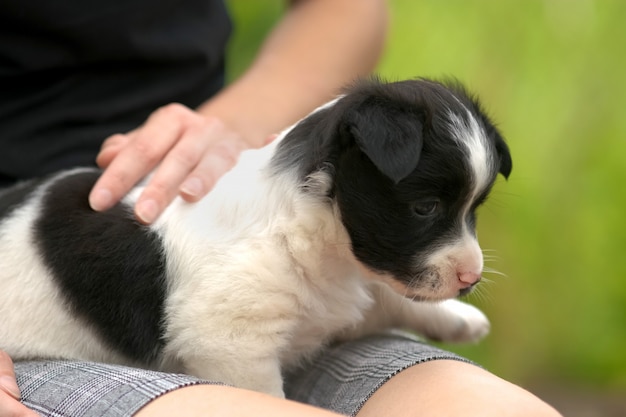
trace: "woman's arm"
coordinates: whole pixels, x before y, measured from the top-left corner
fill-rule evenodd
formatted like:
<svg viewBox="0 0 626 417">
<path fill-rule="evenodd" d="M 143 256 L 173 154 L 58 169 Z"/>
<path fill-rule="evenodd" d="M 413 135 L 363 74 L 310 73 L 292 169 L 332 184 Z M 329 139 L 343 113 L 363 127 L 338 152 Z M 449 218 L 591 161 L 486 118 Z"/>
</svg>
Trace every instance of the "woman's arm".
<svg viewBox="0 0 626 417">
<path fill-rule="evenodd" d="M 155 111 L 143 125 L 131 132 L 112 136 L 106 140 L 96 162 L 106 170 L 90 194 L 90 204 L 96 210 L 108 209 L 126 194 L 135 183 L 159 165 L 136 205 L 136 215 L 143 222 L 152 223 L 177 194 L 189 201 L 196 201 L 207 193 L 219 177 L 234 165 L 242 149 L 262 146 L 270 135 L 290 125 L 336 94 L 341 86 L 372 71 L 383 49 L 387 26 L 387 7 L 384 0 L 298 0 L 292 2 L 286 14 L 268 36 L 251 66 L 241 77 L 194 111 L 179 105 L 170 105 Z"/>
</svg>

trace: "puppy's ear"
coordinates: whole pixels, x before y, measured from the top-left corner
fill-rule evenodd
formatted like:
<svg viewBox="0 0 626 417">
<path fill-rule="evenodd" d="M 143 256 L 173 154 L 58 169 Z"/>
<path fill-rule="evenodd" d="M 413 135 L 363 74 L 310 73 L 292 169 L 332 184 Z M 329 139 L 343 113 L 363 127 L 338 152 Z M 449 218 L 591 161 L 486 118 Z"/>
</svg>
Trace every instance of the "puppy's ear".
<svg viewBox="0 0 626 417">
<path fill-rule="evenodd" d="M 346 126 L 350 134 L 359 148 L 372 162 L 378 170 L 396 183 L 407 177 L 417 167 L 423 144 L 423 132 L 424 116 L 381 103 L 372 101 L 363 103 L 357 108 L 348 113 L 346 119 Z"/>
<path fill-rule="evenodd" d="M 508 179 L 512 170 L 512 160 L 509 149 L 507 145 L 501 137 L 498 137 L 499 140 L 496 140 L 496 150 L 499 156 L 500 167 L 499 172 L 507 179 Z"/>
<path fill-rule="evenodd" d="M 512 160 L 509 148 L 499 131 L 487 116 L 480 112 L 483 124 L 485 127 L 487 135 L 492 139 L 495 145 L 495 149 L 499 160 L 499 173 L 503 175 L 507 180 L 512 170 Z"/>
<path fill-rule="evenodd" d="M 509 175 L 511 175 L 511 171 L 513 168 L 513 161 L 511 158 L 511 154 L 507 145 L 504 141 L 499 141 L 501 142 L 496 142 L 496 149 L 500 158 L 500 174 L 504 175 L 504 178 L 509 179 Z"/>
<path fill-rule="evenodd" d="M 499 160 L 499 173 L 503 175 L 507 179 L 508 179 L 512 170 L 512 160 L 509 148 L 505 141 L 497 129 L 493 125 L 489 124 L 488 131 L 487 133 L 494 139 L 495 147 Z"/>
</svg>

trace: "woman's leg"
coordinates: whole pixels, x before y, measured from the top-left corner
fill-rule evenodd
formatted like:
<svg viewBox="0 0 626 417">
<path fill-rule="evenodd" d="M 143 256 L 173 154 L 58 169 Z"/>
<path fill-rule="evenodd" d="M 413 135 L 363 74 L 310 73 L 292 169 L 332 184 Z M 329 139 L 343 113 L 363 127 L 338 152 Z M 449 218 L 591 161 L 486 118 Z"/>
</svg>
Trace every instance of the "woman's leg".
<svg viewBox="0 0 626 417">
<path fill-rule="evenodd" d="M 335 415 L 321 407 L 343 415 L 373 416 L 490 416 L 526 416 L 555 417 L 559 414 L 536 397 L 453 354 L 420 342 L 406 335 L 390 334 L 347 343 L 330 348 L 306 368 L 290 376 L 285 385 L 287 396 L 299 402 L 278 399 L 262 394 L 216 384 L 204 383 L 192 377 L 154 372 L 109 365 L 73 362 L 29 362 L 16 364 L 16 372 L 24 403 L 41 414 L 74 417 L 119 417 L 126 416 L 153 417 L 177 415 L 196 416 L 232 416 L 255 415 L 325 417 Z M 306 406 L 303 402 L 319 407 Z"/>
<path fill-rule="evenodd" d="M 392 377 L 373 393 L 358 412 L 357 417 L 445 416 L 518 417 L 558 417 L 559 413 L 530 393 L 515 385 L 501 379 L 477 366 L 457 360 L 432 360 L 412 366 Z M 183 414 L 190 417 L 203 416 L 234 416 L 281 417 L 285 416 L 312 417 L 329 417 L 337 414 L 291 401 L 280 400 L 266 395 L 224 386 L 196 385 L 177 390 L 162 396 L 151 402 L 135 416 L 140 417 L 166 417 Z"/>
<path fill-rule="evenodd" d="M 290 377 L 286 389 L 288 397 L 347 415 L 399 417 L 404 416 L 510 416 L 559 417 L 557 412 L 538 398 L 523 389 L 500 378 L 454 354 L 421 342 L 408 334 L 396 333 L 362 339 L 332 347 L 309 366 Z"/>
<path fill-rule="evenodd" d="M 334 417 L 338 415 L 328 411 L 292 401 L 272 397 L 268 395 L 214 383 L 204 382 L 189 376 L 156 372 L 120 366 L 94 363 L 63 361 L 35 361 L 31 362 L 19 362 L 15 364 L 17 378 L 22 394 L 23 403 L 43 416 L 90 417 L 160 417 L 183 416 L 189 417 L 210 416 L 239 417 L 255 415 L 259 417 L 268 416 Z"/>
<path fill-rule="evenodd" d="M 62 361 L 15 362 L 15 372 L 20 389 L 23 404 L 43 416 L 92 417 L 127 417 L 132 415 L 151 401 L 169 392 L 204 382 L 189 376 L 156 372 L 128 367 L 86 362 Z M 183 409 L 180 415 L 184 415 Z"/>
<path fill-rule="evenodd" d="M 17 362 L 15 366 L 23 403 L 43 416 L 86 417 L 159 417 L 184 416 L 188 417 L 213 416 L 235 417 L 252 416 L 285 417 L 289 416 L 310 417 L 331 417 L 340 415 L 325 410 L 288 400 L 280 399 L 264 394 L 214 383 L 204 382 L 190 376 L 156 372 L 120 366 L 95 363 L 64 361 Z"/>
<path fill-rule="evenodd" d="M 135 417 L 170 417 L 174 416 L 197 417 L 209 417 L 214 416 L 231 417 L 340 417 L 340 415 L 332 412 L 293 401 L 280 399 L 256 392 L 226 386 L 212 385 L 195 385 L 173 391 L 159 397 L 149 403 L 137 413 Z"/>
<path fill-rule="evenodd" d="M 401 372 L 382 385 L 365 403 L 357 415 L 358 417 L 401 416 L 440 417 L 445 416 L 518 417 L 556 417 L 561 416 L 554 409 L 529 392 L 494 375 L 477 366 L 459 361 L 449 360 L 434 360 L 413 366 Z"/>
</svg>

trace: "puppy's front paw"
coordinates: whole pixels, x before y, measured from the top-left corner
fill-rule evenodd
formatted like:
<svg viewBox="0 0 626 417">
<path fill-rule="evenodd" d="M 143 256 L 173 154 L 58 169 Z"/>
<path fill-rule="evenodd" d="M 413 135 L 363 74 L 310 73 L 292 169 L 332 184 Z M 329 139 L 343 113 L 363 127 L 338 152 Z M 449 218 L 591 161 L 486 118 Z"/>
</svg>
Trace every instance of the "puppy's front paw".
<svg viewBox="0 0 626 417">
<path fill-rule="evenodd" d="M 473 343 L 477 342 L 483 338 L 489 333 L 490 327 L 490 323 L 486 316 L 477 308 L 473 306 L 457 300 L 449 300 L 442 303 L 440 306 L 443 310 L 444 314 L 439 324 L 429 336 L 444 342 L 463 343 Z"/>
</svg>

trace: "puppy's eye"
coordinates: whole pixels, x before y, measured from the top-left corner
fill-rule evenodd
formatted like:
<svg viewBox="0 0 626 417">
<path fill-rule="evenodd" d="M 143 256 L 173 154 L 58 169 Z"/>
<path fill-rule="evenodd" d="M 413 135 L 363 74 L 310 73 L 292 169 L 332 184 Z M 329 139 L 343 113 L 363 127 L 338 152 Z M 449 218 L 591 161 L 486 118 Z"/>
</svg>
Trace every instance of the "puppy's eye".
<svg viewBox="0 0 626 417">
<path fill-rule="evenodd" d="M 414 205 L 413 209 L 416 214 L 420 216 L 430 216 L 436 213 L 439 207 L 439 201 L 435 200 L 426 201 L 418 202 Z"/>
</svg>

